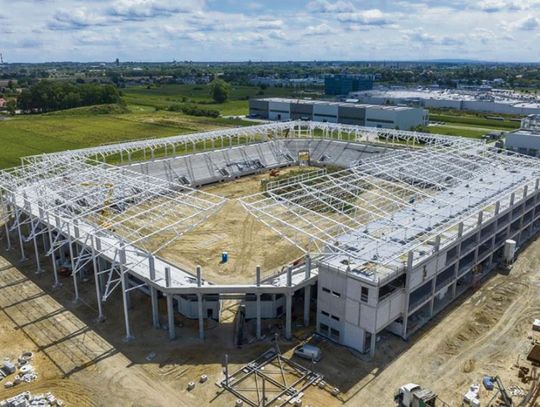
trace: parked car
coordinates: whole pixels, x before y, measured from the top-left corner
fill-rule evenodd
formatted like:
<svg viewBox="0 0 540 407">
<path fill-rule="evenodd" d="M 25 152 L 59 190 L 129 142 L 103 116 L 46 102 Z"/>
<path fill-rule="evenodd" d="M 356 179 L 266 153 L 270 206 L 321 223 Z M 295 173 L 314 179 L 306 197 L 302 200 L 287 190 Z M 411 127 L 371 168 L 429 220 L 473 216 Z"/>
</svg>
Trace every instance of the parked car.
<svg viewBox="0 0 540 407">
<path fill-rule="evenodd" d="M 313 345 L 305 344 L 299 346 L 294 350 L 294 354 L 299 357 L 317 362 L 321 360 L 322 354 L 322 353 L 319 347 Z"/>
</svg>

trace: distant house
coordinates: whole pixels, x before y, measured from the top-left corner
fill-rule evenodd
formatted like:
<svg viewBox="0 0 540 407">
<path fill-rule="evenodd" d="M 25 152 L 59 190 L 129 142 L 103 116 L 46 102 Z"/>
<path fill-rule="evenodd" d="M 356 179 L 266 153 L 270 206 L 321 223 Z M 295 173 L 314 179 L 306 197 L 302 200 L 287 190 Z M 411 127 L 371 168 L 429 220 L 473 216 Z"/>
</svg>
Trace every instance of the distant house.
<svg viewBox="0 0 540 407">
<path fill-rule="evenodd" d="M 0 108 L 4 108 L 7 107 L 7 100 L 3 98 L 0 98 Z"/>
</svg>

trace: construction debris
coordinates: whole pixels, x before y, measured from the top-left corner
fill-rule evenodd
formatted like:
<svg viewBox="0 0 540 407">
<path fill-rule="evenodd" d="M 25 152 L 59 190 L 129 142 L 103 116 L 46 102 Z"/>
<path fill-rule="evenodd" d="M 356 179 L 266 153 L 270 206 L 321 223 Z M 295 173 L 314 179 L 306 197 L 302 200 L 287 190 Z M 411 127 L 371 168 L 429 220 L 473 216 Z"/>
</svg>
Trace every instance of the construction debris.
<svg viewBox="0 0 540 407">
<path fill-rule="evenodd" d="M 49 392 L 42 394 L 38 394 L 34 395 L 27 391 L 25 391 L 13 397 L 4 400 L 0 400 L 0 407 L 24 407 L 37 406 L 44 407 L 63 406 L 64 404 L 62 401 L 57 399 L 53 394 Z"/>
<path fill-rule="evenodd" d="M 37 374 L 33 366 L 29 362 L 32 360 L 33 354 L 32 352 L 23 352 L 17 360 L 18 362 L 16 366 L 10 359 L 5 359 L 2 366 L 0 370 L 0 380 L 17 372 L 17 367 L 19 371 L 13 380 L 7 381 L 4 385 L 5 388 L 9 388 L 22 382 L 29 383 L 37 379 Z"/>
</svg>

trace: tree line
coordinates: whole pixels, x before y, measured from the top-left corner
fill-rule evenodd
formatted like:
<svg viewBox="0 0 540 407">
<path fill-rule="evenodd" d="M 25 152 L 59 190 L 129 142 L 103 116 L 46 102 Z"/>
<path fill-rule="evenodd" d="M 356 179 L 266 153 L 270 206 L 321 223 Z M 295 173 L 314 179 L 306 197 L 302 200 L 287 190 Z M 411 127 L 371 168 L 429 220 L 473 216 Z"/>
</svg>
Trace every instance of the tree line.
<svg viewBox="0 0 540 407">
<path fill-rule="evenodd" d="M 120 95 L 116 86 L 109 84 L 96 84 L 92 83 L 84 84 L 76 84 L 69 82 L 43 80 L 23 90 L 18 99 L 17 103 L 18 107 L 24 111 L 33 111 L 46 112 L 79 107 L 83 106 L 118 103 L 120 102 Z"/>
</svg>

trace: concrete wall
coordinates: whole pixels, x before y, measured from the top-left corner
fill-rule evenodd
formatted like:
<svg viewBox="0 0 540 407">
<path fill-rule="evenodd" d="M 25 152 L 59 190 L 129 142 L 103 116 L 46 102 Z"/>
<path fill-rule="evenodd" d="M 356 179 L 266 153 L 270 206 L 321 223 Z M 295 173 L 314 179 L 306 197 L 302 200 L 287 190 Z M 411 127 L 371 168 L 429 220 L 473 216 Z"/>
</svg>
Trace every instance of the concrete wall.
<svg viewBox="0 0 540 407">
<path fill-rule="evenodd" d="M 249 114 L 251 115 L 255 115 L 262 119 L 268 119 L 269 103 L 268 101 L 262 100 L 257 100 L 251 99 L 249 102 Z"/>
<path fill-rule="evenodd" d="M 287 121 L 291 119 L 290 108 L 290 102 L 285 102 L 269 101 L 269 112 L 268 116 L 269 120 L 282 121 Z"/>
<path fill-rule="evenodd" d="M 521 133 L 508 133 L 505 138 L 505 147 L 510 150 L 518 152 L 522 154 L 540 157 L 540 135 L 529 134 Z"/>
<path fill-rule="evenodd" d="M 190 319 L 198 319 L 198 302 L 196 296 L 175 296 L 176 304 L 178 312 Z M 211 299 L 205 298 L 203 300 L 203 317 L 207 318 L 209 314 L 209 310 L 212 317 L 212 319 L 219 319 L 220 306 L 220 302 L 215 298 Z"/>
<path fill-rule="evenodd" d="M 366 107 L 338 106 L 338 122 L 340 123 L 353 125 L 364 126 L 366 117 Z"/>
<path fill-rule="evenodd" d="M 498 262 L 502 261 L 502 253 L 506 239 L 514 239 L 519 247 L 540 232 L 540 191 L 529 186 L 526 195 L 510 197 L 505 207 L 500 207 L 499 212 L 490 217 L 478 215 L 478 221 L 474 224 L 458 229 L 455 240 L 445 242 L 429 256 L 411 265 L 404 276 L 396 276 L 394 283 L 401 277 L 403 285 L 395 284 L 398 288 L 379 299 L 381 287 L 355 277 L 355 275 L 336 270 L 326 265 L 319 265 L 319 296 L 317 314 L 317 331 L 342 344 L 364 352 L 370 348 L 369 339 L 384 329 L 406 338 L 410 336 L 470 287 L 489 273 Z M 341 335 L 337 338 L 322 331 L 321 323 L 339 331 Z M 362 295 L 362 288 L 368 289 L 368 296 Z M 335 291 L 343 293 L 339 297 L 331 292 Z M 376 341 L 372 340 L 370 345 L 374 347 Z M 331 315 L 323 315 L 323 311 Z M 342 290 L 345 286 L 345 296 Z"/>
<path fill-rule="evenodd" d="M 312 120 L 313 116 L 313 104 L 303 103 L 292 103 L 290 106 L 290 114 L 291 120 Z"/>
<path fill-rule="evenodd" d="M 331 105 L 315 104 L 313 110 L 313 120 L 316 121 L 335 123 L 339 122 L 338 121 L 338 105 Z"/>
</svg>

